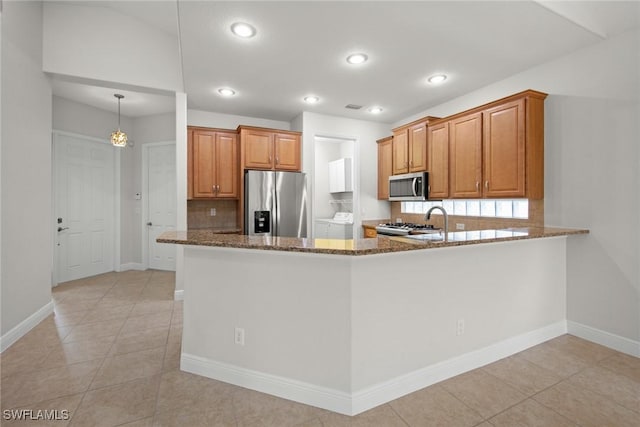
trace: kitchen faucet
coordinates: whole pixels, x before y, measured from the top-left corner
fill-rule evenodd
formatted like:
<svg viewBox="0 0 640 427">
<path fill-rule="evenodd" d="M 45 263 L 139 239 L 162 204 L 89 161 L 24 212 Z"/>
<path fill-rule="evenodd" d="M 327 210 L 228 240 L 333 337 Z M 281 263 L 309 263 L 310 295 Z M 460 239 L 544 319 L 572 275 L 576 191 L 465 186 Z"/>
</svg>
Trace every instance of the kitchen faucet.
<svg viewBox="0 0 640 427">
<path fill-rule="evenodd" d="M 447 241 L 448 239 L 448 215 L 446 211 L 443 207 L 439 206 L 432 206 L 427 212 L 425 216 L 425 221 L 426 221 L 430 220 L 431 214 L 433 210 L 437 209 L 441 211 L 442 211 L 444 218 L 444 240 Z"/>
</svg>

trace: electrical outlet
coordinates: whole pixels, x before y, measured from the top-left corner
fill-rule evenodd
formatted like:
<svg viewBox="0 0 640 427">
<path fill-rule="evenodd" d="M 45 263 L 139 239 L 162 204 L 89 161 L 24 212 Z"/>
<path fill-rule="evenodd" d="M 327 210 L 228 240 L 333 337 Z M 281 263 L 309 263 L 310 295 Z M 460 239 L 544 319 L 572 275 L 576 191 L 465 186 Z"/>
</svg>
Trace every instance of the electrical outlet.
<svg viewBox="0 0 640 427">
<path fill-rule="evenodd" d="M 244 328 L 235 327 L 235 331 L 234 338 L 235 344 L 239 345 L 244 346 L 245 342 L 245 332 Z"/>
<path fill-rule="evenodd" d="M 212 216 L 212 217 L 217 215 L 217 213 L 216 208 L 211 208 L 210 211 L 210 216 Z"/>
<path fill-rule="evenodd" d="M 396 218 L 395 222 L 398 223 L 403 223 L 403 222 L 402 218 Z"/>
<path fill-rule="evenodd" d="M 465 228 L 465 224 L 463 223 L 456 223 L 456 229 L 459 230 L 464 230 Z"/>
<path fill-rule="evenodd" d="M 465 322 L 463 318 L 461 318 L 457 320 L 456 331 L 456 335 L 459 336 L 464 334 L 465 324 Z"/>
</svg>

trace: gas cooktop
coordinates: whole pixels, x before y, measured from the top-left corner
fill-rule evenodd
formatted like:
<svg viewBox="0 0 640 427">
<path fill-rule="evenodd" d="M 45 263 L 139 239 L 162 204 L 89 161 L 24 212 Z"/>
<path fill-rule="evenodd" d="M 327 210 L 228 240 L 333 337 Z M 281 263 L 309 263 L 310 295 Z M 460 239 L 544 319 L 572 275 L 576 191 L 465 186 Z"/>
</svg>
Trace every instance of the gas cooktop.
<svg viewBox="0 0 640 427">
<path fill-rule="evenodd" d="M 400 223 L 385 223 L 376 226 L 376 230 L 378 234 L 387 235 L 407 235 L 413 233 L 423 233 L 436 232 L 440 230 L 429 224 Z"/>
</svg>

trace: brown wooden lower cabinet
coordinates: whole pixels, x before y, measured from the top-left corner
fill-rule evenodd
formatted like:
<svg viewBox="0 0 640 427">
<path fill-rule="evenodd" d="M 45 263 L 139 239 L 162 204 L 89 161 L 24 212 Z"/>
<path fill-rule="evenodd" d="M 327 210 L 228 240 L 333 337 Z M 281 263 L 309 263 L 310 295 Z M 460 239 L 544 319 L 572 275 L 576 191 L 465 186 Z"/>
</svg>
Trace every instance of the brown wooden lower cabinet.
<svg viewBox="0 0 640 427">
<path fill-rule="evenodd" d="M 363 234 L 365 238 L 376 238 L 377 236 L 377 232 L 375 228 L 376 227 L 367 226 L 363 226 Z"/>
</svg>

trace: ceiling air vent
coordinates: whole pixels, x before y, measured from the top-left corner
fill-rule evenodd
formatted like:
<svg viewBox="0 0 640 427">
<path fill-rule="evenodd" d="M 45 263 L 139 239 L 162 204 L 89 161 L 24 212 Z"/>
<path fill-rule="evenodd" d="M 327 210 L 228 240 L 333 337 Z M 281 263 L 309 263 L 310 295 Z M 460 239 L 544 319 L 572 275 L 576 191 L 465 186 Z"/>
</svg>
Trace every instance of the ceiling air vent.
<svg viewBox="0 0 640 427">
<path fill-rule="evenodd" d="M 361 105 L 349 104 L 345 106 L 345 108 L 354 110 L 358 110 L 362 108 L 362 106 Z"/>
</svg>

